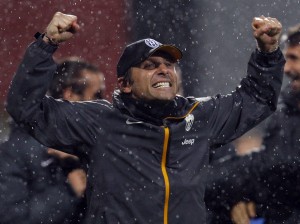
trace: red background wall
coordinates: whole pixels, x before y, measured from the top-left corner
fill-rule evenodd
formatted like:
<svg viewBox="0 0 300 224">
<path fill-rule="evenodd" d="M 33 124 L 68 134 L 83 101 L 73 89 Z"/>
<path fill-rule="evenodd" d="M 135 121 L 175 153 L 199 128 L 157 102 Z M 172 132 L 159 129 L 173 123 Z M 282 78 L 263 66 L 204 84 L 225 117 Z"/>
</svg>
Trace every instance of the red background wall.
<svg viewBox="0 0 300 224">
<path fill-rule="evenodd" d="M 37 31 L 42 32 L 50 21 L 55 12 L 59 11 L 64 13 L 78 15 L 78 22 L 81 26 L 80 32 L 71 40 L 65 43 L 61 44 L 58 50 L 55 54 L 57 58 L 69 56 L 77 56 L 97 65 L 104 73 L 106 77 L 106 98 L 109 99 L 114 88 L 116 77 L 116 63 L 127 39 L 129 27 L 127 26 L 129 15 L 125 13 L 129 7 L 124 0 L 105 1 L 101 0 L 91 0 L 87 1 L 79 0 L 38 0 L 25 1 L 7 0 L 1 0 L 0 3 L 0 66 L 1 71 L 0 78 L 0 108 L 3 108 L 7 93 L 8 86 L 28 44 L 34 40 L 33 36 Z"/>
</svg>

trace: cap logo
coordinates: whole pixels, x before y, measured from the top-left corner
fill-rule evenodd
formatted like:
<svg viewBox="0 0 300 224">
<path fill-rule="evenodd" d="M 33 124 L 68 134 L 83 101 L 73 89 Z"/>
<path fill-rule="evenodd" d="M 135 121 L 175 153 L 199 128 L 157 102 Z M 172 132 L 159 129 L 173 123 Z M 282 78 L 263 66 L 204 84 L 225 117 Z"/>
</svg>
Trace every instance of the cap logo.
<svg viewBox="0 0 300 224">
<path fill-rule="evenodd" d="M 145 44 L 150 47 L 152 48 L 156 48 L 160 46 L 161 44 L 155 40 L 153 39 L 145 39 Z"/>
</svg>

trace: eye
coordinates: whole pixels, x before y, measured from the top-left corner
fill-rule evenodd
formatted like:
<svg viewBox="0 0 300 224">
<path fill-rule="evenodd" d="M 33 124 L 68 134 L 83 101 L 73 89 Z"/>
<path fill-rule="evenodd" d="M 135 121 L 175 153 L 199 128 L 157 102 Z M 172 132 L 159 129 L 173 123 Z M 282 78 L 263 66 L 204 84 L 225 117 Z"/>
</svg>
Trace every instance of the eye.
<svg viewBox="0 0 300 224">
<path fill-rule="evenodd" d="M 299 57 L 298 56 L 293 54 L 290 54 L 286 56 L 286 58 L 292 61 L 300 60 L 299 59 Z"/>
<path fill-rule="evenodd" d="M 165 62 L 165 65 L 170 68 L 173 67 L 174 64 L 170 62 Z"/>
<path fill-rule="evenodd" d="M 148 70 L 155 69 L 156 68 L 156 64 L 152 62 L 148 61 L 149 62 L 145 62 L 142 66 L 142 68 Z"/>
</svg>

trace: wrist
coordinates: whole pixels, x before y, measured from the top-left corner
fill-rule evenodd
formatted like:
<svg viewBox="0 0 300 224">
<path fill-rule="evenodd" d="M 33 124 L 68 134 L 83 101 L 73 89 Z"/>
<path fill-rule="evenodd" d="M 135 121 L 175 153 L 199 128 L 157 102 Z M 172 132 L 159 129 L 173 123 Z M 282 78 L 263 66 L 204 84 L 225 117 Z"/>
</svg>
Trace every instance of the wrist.
<svg viewBox="0 0 300 224">
<path fill-rule="evenodd" d="M 43 34 L 42 34 L 38 32 L 37 33 L 36 32 L 34 36 L 36 39 L 36 41 L 32 43 L 36 46 L 34 47 L 36 47 L 41 49 L 47 53 L 49 53 L 49 57 L 50 55 L 52 56 L 54 52 L 58 49 L 58 46 L 56 45 L 54 46 L 45 42 L 43 39 Z"/>
<path fill-rule="evenodd" d="M 277 44 L 267 46 L 263 44 L 259 44 L 258 40 L 257 42 L 256 40 L 256 47 L 259 52 L 266 53 L 272 53 L 276 51 L 279 47 L 279 45 Z"/>
<path fill-rule="evenodd" d="M 42 33 L 38 32 L 33 36 L 37 39 L 40 37 L 42 38 L 43 42 L 44 42 L 50 45 L 57 47 L 59 44 L 59 43 L 55 41 L 51 38 L 49 36 L 48 37 L 46 33 Z"/>
<path fill-rule="evenodd" d="M 46 34 L 48 33 L 44 33 L 43 40 L 44 41 L 49 44 L 54 46 L 58 46 L 60 44 L 52 38 L 51 38 Z"/>
</svg>

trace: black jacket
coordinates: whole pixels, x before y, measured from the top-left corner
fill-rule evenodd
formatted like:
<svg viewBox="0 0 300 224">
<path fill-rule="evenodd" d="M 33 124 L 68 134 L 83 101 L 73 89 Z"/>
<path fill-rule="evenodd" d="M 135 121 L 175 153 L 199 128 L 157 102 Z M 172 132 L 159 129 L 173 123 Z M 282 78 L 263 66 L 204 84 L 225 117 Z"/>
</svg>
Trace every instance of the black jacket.
<svg viewBox="0 0 300 224">
<path fill-rule="evenodd" d="M 205 206 L 203 201 L 205 184 L 204 168 L 208 165 L 208 148 L 217 147 L 238 137 L 271 114 L 275 110 L 282 79 L 284 60 L 280 50 L 268 55 L 257 52 L 253 54 L 249 62 L 247 78 L 243 79 L 240 86 L 229 95 L 212 97 L 202 99 L 177 97 L 166 105 L 154 105 L 144 102 L 134 101 L 128 97 L 115 93 L 113 104 L 103 100 L 88 102 L 75 102 L 59 101 L 45 96 L 48 84 L 51 80 L 55 65 L 52 59 L 52 53 L 56 50 L 39 39 L 29 47 L 13 81 L 8 98 L 7 110 L 17 122 L 22 123 L 34 137 L 44 144 L 56 148 L 74 148 L 75 145 L 80 147 L 79 152 L 88 155 L 89 160 L 88 179 L 88 223 L 191 223 L 205 223 Z"/>
<path fill-rule="evenodd" d="M 245 186 L 243 185 L 247 184 L 245 177 L 236 175 L 237 170 L 244 169 L 242 164 L 238 163 L 237 166 L 232 166 L 235 157 L 237 158 L 235 150 L 234 145 L 228 144 L 224 146 L 215 150 L 211 150 L 210 161 L 207 172 L 207 179 L 205 195 L 205 200 L 207 212 L 207 224 L 231 224 L 230 212 L 231 206 L 241 199 L 244 194 L 243 190 Z M 242 177 L 242 181 L 238 180 Z M 231 167 L 228 169 L 226 168 Z"/>
<path fill-rule="evenodd" d="M 45 224 L 50 223 L 63 224 L 77 223 L 77 209 L 81 200 L 77 199 L 72 190 L 66 182 L 66 177 L 58 161 L 47 153 L 46 148 L 39 143 L 20 128 L 14 126 L 9 137 L 8 141 L 0 145 L 0 224 L 14 224 L 18 223 L 27 224 Z"/>
<path fill-rule="evenodd" d="M 265 137 L 263 140 L 262 150 L 243 157 L 233 156 L 227 160 L 215 164 L 211 171 L 217 174 L 208 178 L 207 198 L 214 198 L 219 197 L 215 200 L 208 200 L 210 208 L 219 212 L 218 220 L 225 220 L 225 216 L 229 217 L 229 212 L 233 204 L 241 200 L 250 200 L 256 203 L 258 215 L 264 217 L 268 223 L 276 224 L 287 223 L 300 223 L 300 176 L 299 172 L 300 166 L 300 146 L 299 142 L 300 136 L 300 119 L 299 98 L 291 93 L 288 87 L 282 94 L 281 101 L 277 111 L 268 119 Z"/>
</svg>

